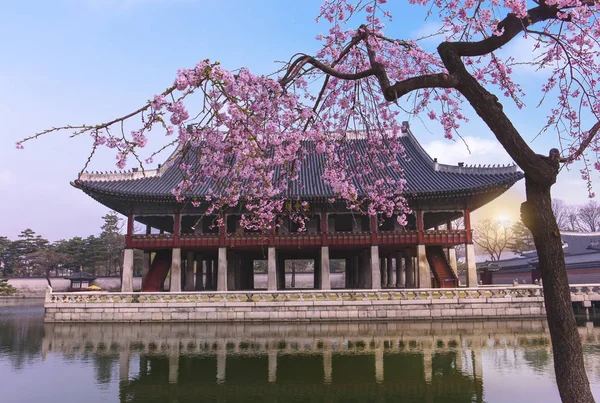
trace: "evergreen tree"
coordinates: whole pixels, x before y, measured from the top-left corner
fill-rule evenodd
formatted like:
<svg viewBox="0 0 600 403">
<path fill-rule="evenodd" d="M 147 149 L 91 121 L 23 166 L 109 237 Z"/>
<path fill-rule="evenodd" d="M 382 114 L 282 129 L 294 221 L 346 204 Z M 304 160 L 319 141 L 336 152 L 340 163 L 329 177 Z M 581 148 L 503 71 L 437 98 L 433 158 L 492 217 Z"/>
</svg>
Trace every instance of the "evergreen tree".
<svg viewBox="0 0 600 403">
<path fill-rule="evenodd" d="M 103 217 L 104 221 L 104 225 L 101 227 L 102 231 L 100 235 L 105 253 L 104 257 L 105 261 L 105 271 L 106 275 L 116 275 L 120 274 L 121 260 L 121 253 L 125 245 L 125 239 L 121 231 L 123 226 L 122 221 L 117 212 L 111 211 Z"/>
<path fill-rule="evenodd" d="M 531 251 L 535 251 L 535 246 L 532 235 L 530 231 L 524 224 L 521 220 L 520 220 L 513 224 L 512 229 L 512 241 L 509 243 L 508 248 L 510 250 L 514 253 L 520 254 Z"/>
</svg>

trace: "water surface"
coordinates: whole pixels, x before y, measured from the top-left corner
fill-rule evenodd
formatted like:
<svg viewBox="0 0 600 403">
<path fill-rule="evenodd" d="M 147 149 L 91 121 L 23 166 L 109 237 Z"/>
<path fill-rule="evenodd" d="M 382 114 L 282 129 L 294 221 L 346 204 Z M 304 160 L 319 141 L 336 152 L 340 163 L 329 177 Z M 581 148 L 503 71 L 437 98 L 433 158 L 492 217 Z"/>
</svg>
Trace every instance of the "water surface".
<svg viewBox="0 0 600 403">
<path fill-rule="evenodd" d="M 412 323 L 399 322 L 308 324 L 43 324 L 43 307 L 19 304 L 0 308 L 0 374 L 3 402 L 240 402 L 559 402 L 559 397 L 553 375 L 552 351 L 545 321 L 491 321 Z M 579 329 L 583 339 L 586 365 L 595 396 L 600 399 L 600 329 L 588 323 Z"/>
</svg>

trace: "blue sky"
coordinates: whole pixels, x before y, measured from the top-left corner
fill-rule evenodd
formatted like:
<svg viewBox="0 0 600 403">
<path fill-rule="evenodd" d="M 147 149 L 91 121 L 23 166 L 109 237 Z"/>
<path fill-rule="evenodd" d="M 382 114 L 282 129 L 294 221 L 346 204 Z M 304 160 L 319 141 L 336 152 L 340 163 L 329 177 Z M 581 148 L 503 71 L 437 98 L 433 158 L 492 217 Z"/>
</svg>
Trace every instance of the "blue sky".
<svg viewBox="0 0 600 403">
<path fill-rule="evenodd" d="M 172 83 L 178 68 L 192 66 L 202 59 L 218 60 L 229 69 L 245 66 L 258 73 L 269 73 L 277 69 L 276 60 L 286 60 L 296 52 L 314 53 L 318 46 L 315 35 L 326 30 L 327 25 L 314 23 L 321 1 L 315 0 L 296 1 L 272 0 L 241 1 L 173 0 L 69 0 L 35 1 L 21 0 L 17 2 L 5 2 L 0 9 L 0 121 L 0 234 L 14 238 L 22 229 L 29 228 L 52 240 L 97 234 L 107 209 L 70 185 L 85 162 L 91 141 L 88 137 L 69 139 L 67 133 L 49 135 L 28 145 L 21 151 L 14 148 L 15 142 L 45 128 L 67 124 L 96 123 L 127 113 Z M 443 163 L 507 163 L 511 161 L 485 127 L 475 118 L 460 131 L 467 139 L 472 153 L 461 143 L 444 140 L 440 130 L 434 126 L 423 127 L 419 120 L 411 121 L 412 129 L 426 149 Z M 403 7 L 387 34 L 400 38 L 414 38 L 434 27 L 435 22 L 424 22 L 424 9 L 420 7 Z M 576 172 L 562 174 L 553 194 L 571 203 L 587 202 L 585 184 Z M 518 112 L 507 106 L 517 126 L 529 140 L 536 134 L 543 120 L 543 114 L 532 108 Z M 516 216 L 519 201 L 523 200 L 523 180 L 499 204 L 502 208 L 489 209 L 487 213 Z M 539 82 L 535 73 L 524 69 L 516 74 L 527 83 L 528 105 L 536 106 Z M 105 151 L 94 161 L 91 170 L 116 170 L 114 154 Z M 556 140 L 550 136 L 533 142 L 536 150 L 545 154 Z M 509 50 L 521 53 L 529 51 L 520 41 Z"/>
</svg>

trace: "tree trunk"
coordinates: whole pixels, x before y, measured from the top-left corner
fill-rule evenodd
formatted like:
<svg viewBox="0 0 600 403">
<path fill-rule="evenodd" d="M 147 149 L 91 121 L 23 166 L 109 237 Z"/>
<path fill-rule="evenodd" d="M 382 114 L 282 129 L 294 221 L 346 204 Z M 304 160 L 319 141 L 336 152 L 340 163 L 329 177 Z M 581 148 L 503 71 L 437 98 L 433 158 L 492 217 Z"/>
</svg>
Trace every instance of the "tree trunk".
<svg viewBox="0 0 600 403">
<path fill-rule="evenodd" d="M 585 370 L 581 342 L 573 311 L 560 234 L 556 220 L 552 210 L 551 201 L 550 184 L 540 184 L 526 176 L 526 191 L 527 201 L 521 205 L 521 212 L 524 223 L 532 233 L 538 256 L 544 291 L 544 298 L 553 351 L 556 380 L 560 395 L 563 402 L 574 403 L 594 402 Z"/>
</svg>

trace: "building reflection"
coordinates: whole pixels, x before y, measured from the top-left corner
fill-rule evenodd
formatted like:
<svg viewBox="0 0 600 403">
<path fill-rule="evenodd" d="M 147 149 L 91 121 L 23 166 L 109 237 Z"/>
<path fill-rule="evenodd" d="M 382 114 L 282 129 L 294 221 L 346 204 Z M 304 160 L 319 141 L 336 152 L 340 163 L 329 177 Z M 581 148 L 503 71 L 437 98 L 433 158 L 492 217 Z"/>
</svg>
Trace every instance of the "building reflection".
<svg viewBox="0 0 600 403">
<path fill-rule="evenodd" d="M 486 322 L 381 323 L 277 324 L 45 324 L 42 355 L 57 353 L 70 356 L 82 353 L 90 354 L 103 365 L 110 362 L 119 366 L 121 402 L 194 402 L 211 401 L 280 402 L 321 401 L 330 402 L 407 401 L 482 402 L 484 395 L 482 352 L 487 349 L 504 349 L 535 344 L 535 352 L 528 351 L 523 361 L 538 369 L 551 364 L 549 336 L 544 321 L 490 321 Z M 598 338 L 597 330 L 592 327 L 581 329 L 589 337 Z M 98 376 L 106 377 L 107 371 L 98 371 Z"/>
</svg>

